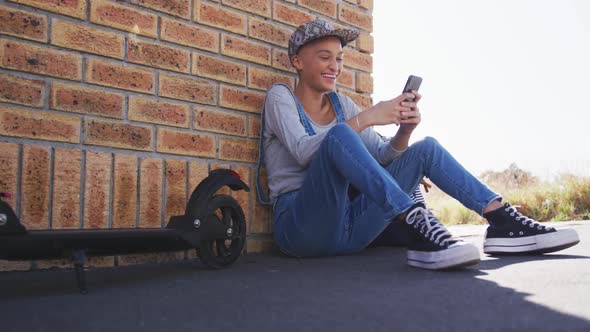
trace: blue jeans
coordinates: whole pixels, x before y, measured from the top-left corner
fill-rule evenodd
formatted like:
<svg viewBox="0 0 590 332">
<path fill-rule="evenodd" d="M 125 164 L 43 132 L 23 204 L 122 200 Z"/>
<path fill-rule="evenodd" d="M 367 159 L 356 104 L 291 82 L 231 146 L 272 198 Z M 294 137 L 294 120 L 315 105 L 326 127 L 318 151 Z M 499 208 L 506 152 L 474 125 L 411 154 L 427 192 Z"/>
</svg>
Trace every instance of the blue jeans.
<svg viewBox="0 0 590 332">
<path fill-rule="evenodd" d="M 383 167 L 370 154 L 357 133 L 345 124 L 337 124 L 328 131 L 309 167 L 301 189 L 279 195 L 274 206 L 274 235 L 279 248 L 287 254 L 300 257 L 308 257 L 352 253 L 363 250 L 398 216 L 410 208 L 414 203 L 408 195 L 418 186 L 421 179 L 426 176 L 442 190 L 459 201 L 468 208 L 481 214 L 487 205 L 500 197 L 468 172 L 433 138 L 427 138 L 410 146 L 400 158 Z M 351 184 L 361 192 L 354 200 L 349 200 L 348 189 Z"/>
</svg>

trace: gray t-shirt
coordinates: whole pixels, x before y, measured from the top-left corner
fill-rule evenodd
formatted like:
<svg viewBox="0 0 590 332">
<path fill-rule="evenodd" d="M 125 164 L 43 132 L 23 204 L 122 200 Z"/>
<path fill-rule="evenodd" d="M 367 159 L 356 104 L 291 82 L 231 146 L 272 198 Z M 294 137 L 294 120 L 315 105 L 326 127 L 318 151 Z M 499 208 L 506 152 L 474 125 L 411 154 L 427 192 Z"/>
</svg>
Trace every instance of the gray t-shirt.
<svg viewBox="0 0 590 332">
<path fill-rule="evenodd" d="M 280 194 L 299 189 L 305 177 L 309 165 L 329 129 L 336 124 L 336 120 L 327 125 L 318 125 L 308 118 L 316 134 L 309 136 L 300 121 L 294 94 L 286 85 L 274 85 L 267 91 L 264 114 L 265 126 L 262 136 L 265 156 L 265 164 L 270 192 L 270 199 L 273 203 Z M 372 156 L 382 165 L 387 165 L 402 154 L 392 149 L 389 140 L 385 140 L 370 127 L 360 133 L 361 139 Z M 345 119 L 349 119 L 360 113 L 358 106 L 346 95 L 338 94 L 339 99 L 342 106 Z"/>
</svg>

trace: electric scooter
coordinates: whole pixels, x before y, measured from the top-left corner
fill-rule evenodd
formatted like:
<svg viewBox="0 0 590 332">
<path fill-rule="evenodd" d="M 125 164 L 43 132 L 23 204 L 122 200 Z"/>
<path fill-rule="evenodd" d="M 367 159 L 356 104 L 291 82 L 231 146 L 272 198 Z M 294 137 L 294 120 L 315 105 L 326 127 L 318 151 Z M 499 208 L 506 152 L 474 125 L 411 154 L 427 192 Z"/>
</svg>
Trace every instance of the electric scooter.
<svg viewBox="0 0 590 332">
<path fill-rule="evenodd" d="M 249 187 L 242 181 L 236 172 L 226 169 L 218 169 L 212 171 L 193 191 L 187 203 L 184 215 L 171 217 L 165 228 L 88 229 L 44 230 L 29 230 L 22 224 L 9 204 L 1 200 L 11 195 L 6 193 L 0 193 L 0 259 L 11 260 L 26 260 L 70 258 L 74 265 L 78 289 L 83 293 L 87 292 L 84 264 L 88 256 L 103 256 L 166 251 L 179 251 L 195 248 L 202 263 L 210 268 L 219 269 L 234 263 L 242 253 L 246 239 L 246 225 L 244 212 L 238 202 L 227 194 L 215 194 L 220 188 L 227 186 L 233 191 L 241 190 L 250 191 Z"/>
</svg>

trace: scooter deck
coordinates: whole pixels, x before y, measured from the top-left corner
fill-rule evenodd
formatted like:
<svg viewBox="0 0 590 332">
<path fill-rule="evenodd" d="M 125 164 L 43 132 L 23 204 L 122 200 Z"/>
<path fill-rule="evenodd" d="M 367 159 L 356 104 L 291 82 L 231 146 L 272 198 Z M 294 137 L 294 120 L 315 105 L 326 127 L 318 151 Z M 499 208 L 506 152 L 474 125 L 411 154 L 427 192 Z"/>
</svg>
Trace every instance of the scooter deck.
<svg viewBox="0 0 590 332">
<path fill-rule="evenodd" d="M 125 229 L 90 229 L 80 230 L 76 229 L 64 230 L 28 230 L 26 234 L 16 235 L 0 235 L 0 258 L 9 260 L 24 259 L 46 259 L 67 257 L 74 251 L 83 249 L 88 256 L 95 256 L 164 251 L 185 250 L 195 247 L 182 238 L 182 233 L 175 229 L 149 229 L 127 228 Z"/>
</svg>

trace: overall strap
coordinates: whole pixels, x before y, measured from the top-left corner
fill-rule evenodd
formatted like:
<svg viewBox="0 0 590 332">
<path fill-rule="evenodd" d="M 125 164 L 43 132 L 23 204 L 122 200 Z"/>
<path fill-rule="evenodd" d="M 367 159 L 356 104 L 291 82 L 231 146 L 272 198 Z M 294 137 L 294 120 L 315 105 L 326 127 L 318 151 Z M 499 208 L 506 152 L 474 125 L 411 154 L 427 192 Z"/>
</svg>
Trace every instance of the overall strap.
<svg viewBox="0 0 590 332">
<path fill-rule="evenodd" d="M 302 106 L 295 96 L 293 94 L 293 97 L 295 101 L 297 106 L 297 110 L 299 114 L 301 124 L 303 125 L 305 129 L 307 134 L 310 136 L 312 136 L 316 134 L 307 116 L 304 111 L 303 107 Z"/>
<path fill-rule="evenodd" d="M 336 92 L 332 91 L 327 94 L 334 109 L 337 120 L 338 123 L 346 121 L 340 100 Z"/>
<path fill-rule="evenodd" d="M 259 155 L 256 172 L 256 186 L 258 198 L 262 205 L 271 206 L 272 204 L 266 194 L 263 190 L 260 180 L 260 176 L 261 168 L 263 164 L 264 160 L 264 155 L 263 136 L 265 128 L 265 110 L 263 105 L 263 110 L 261 114 L 261 119 L 259 147 Z M 307 134 L 311 136 L 316 134 L 311 124 L 304 111 L 302 106 L 293 93 L 290 87 L 281 83 L 276 84 L 285 86 L 292 96 L 296 104 L 297 111 L 299 115 L 300 121 L 305 129 Z M 266 105 L 266 95 L 265 97 L 264 105 Z"/>
</svg>

